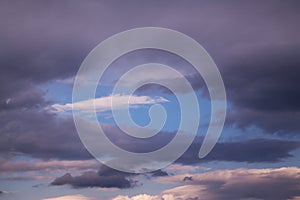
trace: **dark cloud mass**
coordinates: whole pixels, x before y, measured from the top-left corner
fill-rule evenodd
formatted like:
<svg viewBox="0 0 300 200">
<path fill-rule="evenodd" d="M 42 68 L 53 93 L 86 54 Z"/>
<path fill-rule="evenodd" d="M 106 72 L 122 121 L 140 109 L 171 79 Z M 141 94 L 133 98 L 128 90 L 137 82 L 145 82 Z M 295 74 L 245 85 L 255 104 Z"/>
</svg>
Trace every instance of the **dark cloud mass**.
<svg viewBox="0 0 300 200">
<path fill-rule="evenodd" d="M 193 144 L 189 148 L 182 157 L 177 160 L 177 162 L 185 164 L 193 164 L 202 162 L 215 161 L 227 161 L 244 162 L 253 163 L 257 162 L 267 163 L 278 162 L 293 156 L 292 155 L 291 152 L 299 148 L 300 142 L 279 140 L 267 139 L 257 139 L 251 140 L 230 142 L 218 143 L 216 145 L 209 155 L 203 159 L 199 160 L 198 155 L 199 149 L 202 143 L 201 139 L 197 138 Z"/>
<path fill-rule="evenodd" d="M 0 152 L 6 154 L 20 153 L 37 158 L 48 159 L 54 158 L 65 159 L 87 159 L 92 158 L 82 144 L 76 132 L 73 120 L 70 118 L 60 118 L 43 110 L 38 109 L 6 111 L 0 112 L 2 126 L 0 128 L 1 133 L 0 148 Z"/>
<path fill-rule="evenodd" d="M 49 112 L 48 108 L 53 104 L 66 102 L 55 102 L 47 97 L 47 84 L 60 82 L 67 85 L 66 80 L 74 78 L 81 63 L 87 54 L 99 43 L 113 34 L 136 27 L 155 26 L 175 29 L 192 37 L 206 49 L 217 65 L 224 81 L 228 99 L 228 109 L 227 124 L 240 130 L 238 140 L 229 140 L 231 133 L 227 130 L 227 137 L 216 145 L 210 154 L 201 160 L 197 157 L 203 138 L 197 137 L 191 146 L 176 162 L 185 165 L 197 165 L 204 162 L 221 161 L 256 163 L 261 167 L 267 163 L 288 164 L 283 161 L 294 156 L 298 158 L 294 153 L 299 149 L 300 115 L 300 1 L 295 0 L 237 1 L 216 2 L 210 1 L 137 1 L 133 0 L 111 1 L 15 1 L 2 0 L 0 4 L 0 132 L 0 161 L 1 173 L 16 174 L 15 176 L 8 177 L 6 181 L 18 179 L 17 174 L 27 173 L 31 175 L 58 170 L 60 174 L 68 173 L 55 179 L 50 185 L 69 185 L 74 188 L 98 187 L 103 188 L 132 188 L 136 186 L 135 175 L 119 172 L 104 166 L 97 171 L 99 165 L 95 164 L 90 168 L 84 165 L 93 159 L 81 142 L 76 132 L 73 120 L 70 116 L 62 116 Z M 148 173 L 149 177 L 159 180 L 166 179 L 170 182 L 184 185 L 166 191 L 161 194 L 172 194 L 175 199 L 237 200 L 244 199 L 267 200 L 300 199 L 299 168 L 254 170 L 240 169 L 229 171 L 214 172 L 201 175 L 189 174 L 175 178 L 163 170 Z M 201 91 L 208 98 L 207 89 L 199 75 L 181 58 L 158 51 L 154 53 L 149 50 L 144 54 L 134 53 L 126 55 L 115 62 L 106 78 L 110 84 L 114 84 L 118 77 L 133 65 L 149 62 L 157 62 L 173 66 L 184 74 L 194 88 Z M 122 134 L 115 125 L 103 125 L 108 136 L 114 143 L 128 151 L 140 153 L 156 150 L 167 144 L 174 136 L 174 132 L 162 132 L 146 141 Z M 263 136 L 250 140 L 243 136 L 243 130 L 248 127 L 261 128 Z M 139 92 L 171 92 L 154 84 L 141 87 Z M 183 94 L 178 80 L 169 78 L 179 90 Z M 33 163 L 14 161 L 21 156 Z M 6 188 L 2 188 L 1 195 L 6 194 Z M 75 171 L 86 171 L 78 176 Z M 14 187 L 11 191 L 19 190 Z M 287 163 L 294 165 L 298 163 Z"/>
<path fill-rule="evenodd" d="M 81 175 L 77 176 L 72 176 L 72 175 L 68 173 L 62 176 L 55 179 L 51 184 L 52 185 L 65 185 L 67 184 L 73 186 L 74 188 L 89 187 L 115 188 L 122 188 L 120 189 L 133 187 L 136 185 L 136 181 L 131 180 L 130 178 L 133 174 L 129 174 L 112 169 L 105 166 L 101 166 L 103 167 L 97 172 L 93 171 L 89 171 L 85 172 Z"/>
<path fill-rule="evenodd" d="M 223 69 L 224 79 L 230 102 L 233 104 L 233 114 L 228 116 L 239 126 L 242 127 L 256 125 L 264 129 L 268 132 L 273 133 L 298 134 L 300 129 L 299 123 L 297 123 L 300 119 L 300 95 L 300 83 L 299 79 L 300 69 L 300 43 L 289 45 L 277 45 L 263 46 L 252 52 L 237 53 L 238 60 L 227 63 L 227 67 Z"/>
<path fill-rule="evenodd" d="M 76 132 L 72 118 L 58 118 L 54 115 L 44 111 L 34 110 L 19 112 L 6 112 L 6 115 L 3 114 L 1 120 L 4 125 L 1 129 L 3 132 L 0 142 L 0 152 L 5 154 L 16 153 L 20 153 L 37 158 L 46 159 L 67 159 L 72 160 L 83 159 L 87 160 L 92 158 L 81 142 Z M 278 162 L 292 156 L 291 152 L 300 146 L 299 142 L 295 141 L 268 139 L 259 139 L 217 143 L 212 152 L 203 160 L 199 160 L 198 155 L 199 149 L 202 143 L 202 137 L 196 137 L 194 142 L 178 161 L 185 164 L 191 164 L 205 161 L 205 162 L 214 160 L 225 161 L 248 162 Z M 126 150 L 134 152 L 148 152 L 162 147 L 175 136 L 173 132 L 162 132 L 147 140 L 139 139 L 135 139 L 121 132 L 120 129 L 112 125 L 106 125 L 102 127 L 111 140 L 117 145 Z M 134 142 L 135 145 L 130 145 Z"/>
</svg>

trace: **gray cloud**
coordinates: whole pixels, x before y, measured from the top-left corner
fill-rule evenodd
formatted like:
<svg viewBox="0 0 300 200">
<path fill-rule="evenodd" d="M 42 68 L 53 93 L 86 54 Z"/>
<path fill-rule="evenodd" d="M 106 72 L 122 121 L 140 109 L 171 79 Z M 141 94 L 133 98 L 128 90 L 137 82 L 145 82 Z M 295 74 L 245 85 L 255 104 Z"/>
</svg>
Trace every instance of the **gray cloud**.
<svg viewBox="0 0 300 200">
<path fill-rule="evenodd" d="M 133 178 L 141 174 L 134 174 L 122 172 L 103 165 L 102 164 L 98 172 L 94 171 L 87 171 L 78 176 L 72 176 L 69 172 L 51 182 L 51 185 L 55 186 L 66 185 L 70 185 L 75 188 L 93 187 L 110 188 L 119 188 L 121 189 L 130 188 L 141 185 Z M 168 176 L 168 173 L 162 170 L 158 170 L 145 174 L 144 174 L 147 178 L 158 177 L 163 177 Z"/>
<path fill-rule="evenodd" d="M 233 106 L 233 111 L 229 118 L 240 127 L 255 125 L 264 129 L 270 133 L 278 133 L 297 134 L 300 128 L 298 123 L 299 119 L 300 99 L 299 93 L 300 89 L 299 87 L 300 83 L 297 74 L 299 74 L 300 58 L 299 49 L 300 51 L 300 43 L 293 45 L 282 45 L 280 46 L 272 45 L 254 49 L 251 52 L 235 53 L 240 57 L 227 64 L 227 67 L 223 69 L 224 79 L 228 94 L 228 97 Z"/>
<path fill-rule="evenodd" d="M 89 187 L 115 188 L 122 188 L 120 189 L 133 187 L 136 185 L 136 181 L 131 180 L 130 177 L 133 174 L 129 174 L 112 169 L 105 166 L 102 166 L 100 170 L 97 172 L 93 171 L 89 171 L 85 172 L 81 175 L 77 176 L 72 176 L 72 175 L 68 173 L 62 176 L 55 179 L 51 184 L 52 185 L 65 185 L 67 184 L 73 186 L 74 188 Z"/>
<path fill-rule="evenodd" d="M 260 162 L 265 163 L 279 162 L 292 156 L 291 152 L 299 148 L 300 144 L 299 142 L 270 139 L 257 139 L 242 141 L 229 142 L 217 143 L 213 150 L 203 159 L 200 160 L 198 157 L 198 152 L 202 142 L 200 139 L 196 139 L 196 140 L 189 148 L 182 157 L 177 160 L 177 162 L 185 164 L 193 164 L 201 162 L 216 161 L 225 161 L 246 162 L 251 163 Z"/>
<path fill-rule="evenodd" d="M 30 1 L 25 4 L 17 1 L 2 1 L 0 6 L 1 12 L 0 17 L 6 20 L 1 23 L 2 30 L 0 37 L 3 41 L 0 56 L 1 73 L 0 78 L 0 109 L 23 108 L 29 108 L 48 104 L 43 98 L 44 93 L 38 90 L 35 86 L 43 83 L 74 76 L 81 62 L 88 52 L 97 44 L 112 34 L 130 28 L 142 26 L 163 26 L 181 31 L 191 36 L 200 42 L 210 53 L 220 69 L 226 85 L 229 100 L 235 107 L 237 113 L 230 118 L 241 127 L 255 125 L 263 128 L 272 133 L 276 132 L 298 132 L 299 110 L 299 95 L 298 78 L 300 29 L 297 25 L 300 17 L 298 2 L 294 1 L 285 2 L 279 1 L 273 1 L 238 3 L 234 1 L 218 4 L 211 2 L 190 1 L 189 4 L 178 2 L 148 2 L 128 1 L 120 6 L 118 2 L 109 2 L 104 1 L 84 3 L 76 2 L 53 2 L 45 4 Z M 203 86 L 199 76 L 189 75 L 189 79 L 195 88 Z M 161 56 L 156 59 L 167 64 L 176 64 L 178 60 L 168 60 L 170 56 Z M 126 59 L 112 71 L 120 72 L 130 64 Z M 183 72 L 187 66 L 183 60 L 177 68 Z M 138 61 L 142 63 L 149 60 L 146 55 Z M 114 76 L 110 74 L 109 79 L 115 80 Z M 262 112 L 265 120 L 261 120 Z M 11 98 L 10 104 L 5 103 Z"/>
<path fill-rule="evenodd" d="M 88 159 L 92 158 L 82 144 L 76 132 L 73 120 L 70 118 L 60 118 L 43 110 L 37 109 L 30 109 L 21 111 L 17 110 L 13 111 L 6 111 L 0 112 L 2 126 L 0 127 L 1 137 L 0 152 L 6 154 L 21 153 L 28 156 L 45 159 L 57 158 L 64 159 Z"/>
<path fill-rule="evenodd" d="M 268 200 L 279 200 L 298 199 L 300 194 L 299 181 L 299 168 L 293 167 L 288 168 L 266 169 L 246 169 L 224 170 L 195 174 L 191 174 L 192 180 L 187 181 L 183 180 L 186 175 L 177 175 L 169 177 L 162 177 L 156 180 L 161 183 L 166 183 L 181 184 L 180 186 L 165 190 L 159 194 L 155 195 L 140 194 L 132 197 L 124 196 L 118 196 L 112 200 L 141 200 L 146 198 L 156 200 L 196 200 L 200 199 L 211 200 L 239 200 L 243 199 Z"/>
<path fill-rule="evenodd" d="M 39 172 L 44 174 L 47 173 L 61 173 L 65 171 L 72 172 L 80 171 L 84 171 L 94 169 L 98 169 L 101 165 L 98 161 L 94 160 L 71 160 L 73 161 L 67 160 L 54 160 L 44 161 L 40 160 L 32 162 L 28 161 L 9 161 L 1 160 L 0 163 L 0 174 L 5 175 L 21 173 L 34 172 Z"/>
<path fill-rule="evenodd" d="M 38 109 L 32 109 L 23 112 L 15 111 L 16 112 L 9 111 L 2 113 L 0 122 L 3 124 L 0 130 L 2 133 L 1 139 L 0 152 L 4 154 L 16 153 L 20 153 L 37 158 L 46 159 L 60 159 L 64 160 L 85 159 L 90 159 L 92 158 L 81 142 L 76 132 L 72 118 L 58 118 L 57 116 Z M 210 161 L 214 160 L 225 161 L 248 162 L 278 162 L 292 156 L 291 152 L 299 147 L 299 142 L 293 141 L 265 139 L 250 140 L 218 143 L 213 150 L 203 161 Z M 120 131 L 118 127 L 111 125 L 103 125 L 103 128 L 112 142 L 126 150 L 139 153 L 152 151 L 160 148 L 167 144 L 174 137 L 174 133 L 170 132 L 162 132 L 148 139 L 144 139 L 134 138 L 127 135 Z M 198 152 L 203 140 L 197 136 L 194 142 L 187 151 L 177 162 L 181 162 L 187 164 L 202 162 L 198 158 Z"/>
<path fill-rule="evenodd" d="M 234 112 L 229 117 L 229 121 L 236 124 L 241 128 L 254 125 L 261 127 L 271 133 L 298 133 L 300 128 L 298 122 L 300 118 L 299 111 L 299 57 L 300 29 L 298 25 L 299 19 L 299 2 L 263 1 L 241 3 L 233 1 L 219 4 L 208 2 L 189 1 L 189 4 L 180 2 L 150 2 L 127 1 L 121 7 L 118 1 L 108 2 L 104 1 L 84 3 L 67 1 L 57 3 L 58 1 L 43 3 L 31 1 L 26 3 L 15 1 L 1 1 L 0 11 L 1 23 L 1 39 L 0 64 L 1 68 L 0 79 L 0 130 L 1 134 L 0 149 L 1 153 L 16 152 L 44 159 L 56 158 L 63 159 L 87 159 L 91 158 L 77 136 L 72 119 L 58 117 L 43 110 L 50 102 L 44 99 L 45 92 L 37 88 L 42 84 L 63 79 L 73 77 L 87 53 L 98 43 L 112 34 L 134 27 L 145 26 L 163 26 L 181 31 L 193 37 L 205 47 L 216 62 L 223 76 L 228 94 L 228 98 Z M 262 140 L 218 144 L 208 160 L 220 160 L 254 162 L 275 162 L 290 156 L 290 152 L 298 147 L 298 143 L 289 141 Z M 155 137 L 149 143 L 118 136 L 119 132 L 111 128 L 111 134 L 118 144 L 126 149 L 139 152 L 146 152 L 162 146 L 172 138 L 172 134 L 164 134 L 163 138 Z M 194 88 L 202 88 L 202 84 L 197 75 L 187 74 Z M 125 59 L 112 72 L 122 72 L 130 64 Z M 177 63 L 178 59 L 171 60 L 168 56 L 158 56 L 157 60 L 170 64 Z M 194 153 L 186 153 L 182 160 L 193 163 Z M 185 72 L 186 61 L 181 61 L 177 69 Z M 198 152 L 199 144 L 196 142 L 189 152 Z M 151 57 L 144 57 L 139 62 L 149 61 Z M 130 139 L 136 146 L 128 145 Z M 116 80 L 112 74 L 108 79 Z M 152 147 L 153 141 L 160 141 Z M 251 150 L 251 145 L 258 147 Z M 259 147 L 257 143 L 264 147 Z"/>
</svg>

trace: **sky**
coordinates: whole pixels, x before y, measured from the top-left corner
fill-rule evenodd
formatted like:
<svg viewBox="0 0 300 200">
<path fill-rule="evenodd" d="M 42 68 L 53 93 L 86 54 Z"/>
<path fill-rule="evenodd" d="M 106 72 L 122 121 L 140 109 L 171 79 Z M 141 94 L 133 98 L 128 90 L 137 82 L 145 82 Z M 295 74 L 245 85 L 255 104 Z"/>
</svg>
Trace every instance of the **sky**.
<svg viewBox="0 0 300 200">
<path fill-rule="evenodd" d="M 295 0 L 278 1 L 274 0 L 232 1 L 160 0 L 146 1 L 129 0 L 93 1 L 66 0 L 62 1 L 15 1 L 1 0 L 0 6 L 0 199 L 9 200 L 178 200 L 300 200 L 300 36 L 300 2 Z M 89 123 L 95 123 L 91 117 L 93 107 L 90 99 L 72 102 L 73 83 L 84 59 L 98 44 L 113 35 L 130 29 L 142 27 L 161 27 L 178 31 L 192 38 L 204 47 L 217 66 L 224 83 L 227 99 L 226 121 L 218 142 L 206 157 L 199 159 L 198 153 L 208 128 L 211 115 L 211 101 L 208 88 L 201 76 L 188 61 L 173 53 L 155 49 L 145 49 L 133 51 L 121 56 L 109 65 L 97 85 L 95 97 L 96 123 L 100 125 L 110 141 L 126 151 L 138 153 L 145 153 L 157 150 L 169 144 L 175 138 L 182 119 L 179 99 L 191 95 L 179 81 L 182 77 L 189 81 L 196 95 L 200 110 L 200 122 L 191 145 L 175 161 L 160 169 L 144 173 L 130 173 L 116 170 L 98 161 L 82 141 L 76 129 L 72 113 L 77 113 Z M 123 111 L 128 107 L 134 123 L 126 127 L 132 131 L 135 124 L 145 128 L 161 115 L 151 118 L 151 109 L 158 105 L 163 106 L 167 115 L 165 122 L 157 134 L 149 138 L 138 138 L 125 134 L 116 122 L 110 104 L 114 98 L 117 110 Z M 113 94 L 114 86 L 123 75 L 134 67 L 148 63 L 159 63 L 172 67 L 183 76 L 173 77 L 166 73 L 148 70 L 122 83 L 124 88 L 148 78 L 175 86 L 176 95 L 169 88 L 156 84 L 148 84 L 139 88 L 131 95 Z M 129 171 L 135 167 L 130 160 L 116 163 Z M 151 168 L 151 163 L 145 161 L 142 167 Z M 187 121 L 194 121 L 192 109 Z M 97 148 L 105 147 L 105 141 L 100 141 Z M 171 154 L 179 149 L 173 146 Z"/>
</svg>

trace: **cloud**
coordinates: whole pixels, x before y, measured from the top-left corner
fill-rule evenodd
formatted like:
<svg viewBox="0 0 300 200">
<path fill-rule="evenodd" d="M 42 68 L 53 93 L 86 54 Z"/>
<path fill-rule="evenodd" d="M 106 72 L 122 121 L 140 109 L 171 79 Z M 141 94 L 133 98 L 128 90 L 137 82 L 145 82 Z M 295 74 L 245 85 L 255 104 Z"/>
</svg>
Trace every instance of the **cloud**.
<svg viewBox="0 0 300 200">
<path fill-rule="evenodd" d="M 0 161 L 0 174 L 7 174 L 12 173 L 12 174 L 20 172 L 39 172 L 50 173 L 66 171 L 66 170 L 74 172 L 77 171 L 81 171 L 100 168 L 101 164 L 98 161 L 94 160 L 83 160 L 85 161 L 77 160 L 73 161 L 65 160 L 53 160 L 45 161 L 41 160 L 29 161 L 6 161 L 2 160 L 4 161 Z"/>
<path fill-rule="evenodd" d="M 36 158 L 49 159 L 55 159 L 55 158 L 72 160 L 77 159 L 88 159 L 92 158 L 81 142 L 77 134 L 74 123 L 72 118 L 59 118 L 54 114 L 49 113 L 44 110 L 36 109 L 30 109 L 21 111 L 17 110 L 13 110 L 0 112 L 0 123 L 2 124 L 0 128 L 1 135 L 0 146 L 0 152 L 6 156 L 13 156 L 19 153 Z"/>
<path fill-rule="evenodd" d="M 157 196 L 155 196 L 144 194 L 138 194 L 140 195 L 136 195 L 130 198 L 131 197 L 127 196 L 120 195 L 112 199 L 113 200 L 161 200 L 161 198 Z"/>
<path fill-rule="evenodd" d="M 227 90 L 229 102 L 235 112 L 229 116 L 230 123 L 237 124 L 240 128 L 256 125 L 272 133 L 298 133 L 300 129 L 298 122 L 300 118 L 299 109 L 299 52 L 299 26 L 291 26 L 298 23 L 299 15 L 297 3 L 284 3 L 279 1 L 274 3 L 265 2 L 241 4 L 224 3 L 220 6 L 213 3 L 197 2 L 190 4 L 178 3 L 182 6 L 169 6 L 169 3 L 147 2 L 147 7 L 156 9 L 143 10 L 140 3 L 126 4 L 127 9 L 121 8 L 114 3 L 103 4 L 95 2 L 89 4 L 73 3 L 74 8 L 79 8 L 89 12 L 81 12 L 80 17 L 75 9 L 69 9 L 69 3 L 53 4 L 45 9 L 44 4 L 38 3 L 2 2 L 0 15 L 7 20 L 1 25 L 3 30 L 0 34 L 3 42 L 0 63 L 1 67 L 0 80 L 0 130 L 1 134 L 0 151 L 4 154 L 16 152 L 35 157 L 46 159 L 54 158 L 67 159 L 87 159 L 91 158 L 77 136 L 75 128 L 71 118 L 62 119 L 43 111 L 43 109 L 56 103 L 44 99 L 45 91 L 38 88 L 44 84 L 74 77 L 83 59 L 94 46 L 112 34 L 132 27 L 143 26 L 147 21 L 152 24 L 176 29 L 190 35 L 202 44 L 212 56 L 221 71 Z M 188 64 L 175 56 L 151 52 L 142 56 L 120 59 L 116 66 L 111 68 L 111 73 L 105 78 L 115 81 L 117 77 L 134 64 L 142 64 L 149 61 L 170 65 L 175 64 L 175 68 L 188 77 L 194 87 L 202 88 L 201 77 L 186 72 L 193 72 L 185 69 Z M 266 154 L 262 160 L 276 160 L 275 156 L 279 156 L 279 160 L 288 157 L 292 148 L 285 147 L 282 151 L 268 159 Z M 136 18 L 137 13 L 143 14 L 143 18 Z M 251 154 L 251 160 L 260 160 Z M 281 13 L 275 12 L 275 8 L 282 9 Z M 151 147 L 140 147 L 141 151 Z M 10 18 L 12 11 L 17 14 Z M 56 104 L 63 107 L 67 109 L 68 106 Z M 110 25 L 105 21 L 110 18 Z M 236 160 L 243 160 L 240 155 Z M 100 23 L 104 26 L 93 26 Z M 67 8 L 63 12 L 59 8 Z M 138 145 L 143 146 L 142 141 Z M 178 17 L 177 13 L 183 14 Z M 64 17 L 67 13 L 69 17 Z"/>
<path fill-rule="evenodd" d="M 15 111 L 7 111 L 0 114 L 0 121 L 2 125 L 0 129 L 1 134 L 0 147 L 0 152 L 7 157 L 12 156 L 18 153 L 36 158 L 47 160 L 49 159 L 70 160 L 88 160 L 93 158 L 87 151 L 77 135 L 73 119 L 68 117 L 60 118 L 53 114 L 37 109 L 31 109 L 23 112 Z M 176 163 L 188 164 L 214 160 L 225 161 L 250 162 L 279 162 L 292 156 L 291 152 L 299 147 L 299 142 L 295 141 L 268 139 L 242 140 L 230 142 L 219 142 L 208 156 L 203 160 L 198 160 L 198 154 L 202 141 L 202 137 L 197 137 L 185 154 Z M 108 138 L 118 146 L 126 150 L 139 153 L 152 151 L 161 148 L 173 139 L 175 133 L 171 132 L 161 132 L 154 136 L 148 139 L 133 138 L 128 135 L 123 133 L 117 126 L 105 124 L 102 127 Z"/>
<path fill-rule="evenodd" d="M 133 178 L 138 176 L 143 175 L 147 178 L 152 178 L 168 176 L 169 174 L 162 170 L 157 170 L 146 174 L 135 174 L 122 172 L 111 168 L 104 165 L 101 165 L 99 170 L 97 172 L 89 170 L 85 172 L 78 176 L 73 176 L 69 173 L 67 173 L 62 176 L 57 178 L 51 182 L 51 185 L 56 186 L 66 185 L 70 185 L 74 188 L 96 187 L 99 189 L 106 191 L 118 189 L 132 188 L 138 185 L 138 182 L 133 179 Z"/>
<path fill-rule="evenodd" d="M 257 1 L 241 2 L 231 1 L 218 4 L 212 2 L 192 1 L 188 3 L 166 1 L 128 2 L 121 6 L 116 2 L 92 2 L 88 3 L 74 2 L 47 3 L 41 2 L 1 1 L 0 18 L 5 19 L 1 25 L 1 41 L 0 64 L 1 68 L 0 79 L 0 131 L 1 135 L 0 146 L 1 155 L 7 156 L 18 154 L 47 160 L 52 159 L 90 159 L 91 157 L 79 140 L 71 118 L 60 118 L 44 111 L 44 108 L 55 104 L 44 99 L 45 91 L 38 88 L 44 84 L 74 77 L 83 59 L 96 44 L 115 33 L 147 24 L 154 26 L 168 27 L 185 33 L 199 41 L 208 51 L 217 64 L 223 76 L 232 112 L 228 121 L 240 128 L 257 126 L 272 134 L 299 134 L 300 127 L 299 100 L 299 44 L 300 38 L 299 17 L 299 1 Z M 219 143 L 206 161 L 217 160 L 244 162 L 278 162 L 291 156 L 291 152 L 299 147 L 297 142 L 282 140 L 271 140 L 260 139 L 251 141 Z M 134 150 L 142 152 L 153 149 L 150 143 L 134 140 L 136 147 L 124 137 L 118 137 L 114 128 L 109 128 L 112 137 L 116 138 L 117 143 Z M 197 153 L 201 143 L 197 141 L 178 163 L 198 163 Z M 155 149 L 167 143 L 173 135 L 169 134 L 162 139 L 157 137 L 149 141 L 160 141 L 153 145 Z M 201 80 L 196 76 L 191 78 L 192 85 L 198 88 L 202 87 Z M 123 61 L 113 72 L 120 72 L 132 63 Z M 182 192 L 185 188 L 178 188 L 169 195 L 180 196 Z M 38 166 L 25 166 L 25 170 L 40 170 Z M 192 185 L 190 189 L 200 190 L 198 194 L 204 193 L 199 186 Z M 286 189 L 286 184 L 282 182 L 283 188 L 275 188 L 275 193 Z M 155 61 L 167 60 L 169 57 L 162 56 Z M 24 169 L 10 165 L 16 171 Z M 180 64 L 176 69 L 183 69 L 185 65 Z M 106 78 L 116 80 L 112 74 Z M 142 56 L 141 62 L 149 61 Z M 294 198 L 295 194 L 290 194 L 289 199 Z M 239 188 L 231 193 L 240 192 Z M 164 64 L 171 64 L 169 60 Z"/>
<path fill-rule="evenodd" d="M 50 198 L 46 198 L 42 200 L 97 200 L 94 198 L 92 198 L 81 195 L 68 195 L 66 196 L 62 196 Z"/>
<path fill-rule="evenodd" d="M 76 160 L 87 160 L 92 158 L 81 142 L 76 132 L 73 119 L 69 117 L 60 118 L 42 109 L 36 108 L 32 108 L 27 110 L 6 110 L 0 112 L 0 130 L 1 134 L 0 147 L 0 152 L 6 156 L 12 155 L 19 153 L 36 158 L 47 159 Z M 254 140 L 239 141 L 218 143 L 213 150 L 204 161 L 210 161 L 214 160 L 225 161 L 250 162 L 279 162 L 292 156 L 291 152 L 299 147 L 299 143 L 296 141 L 264 139 L 258 139 Z M 102 127 L 110 140 L 125 150 L 136 152 L 149 152 L 160 148 L 167 144 L 174 137 L 174 133 L 170 132 L 162 132 L 146 140 L 131 137 L 121 131 L 118 127 L 111 125 L 103 125 Z M 188 164 L 202 162 L 198 158 L 198 152 L 203 139 L 198 137 L 184 155 L 176 163 Z"/>
<path fill-rule="evenodd" d="M 124 173 L 105 166 L 102 166 L 98 172 L 92 171 L 87 171 L 85 172 L 81 175 L 77 176 L 73 176 L 69 173 L 55 179 L 55 180 L 50 184 L 55 186 L 66 185 L 70 185 L 75 188 L 93 187 L 108 188 L 119 188 L 121 189 L 134 187 L 136 185 L 136 181 L 130 179 L 130 176 L 133 176 L 133 174 Z"/>
<path fill-rule="evenodd" d="M 153 176 L 151 177 L 155 177 L 168 176 L 169 174 L 167 172 L 160 169 L 152 172 L 149 173 Z"/>
<path fill-rule="evenodd" d="M 299 148 L 300 144 L 298 141 L 293 141 L 273 139 L 257 139 L 228 142 L 222 142 L 217 143 L 213 150 L 211 151 L 209 155 L 204 158 L 205 161 L 211 161 L 215 160 L 222 161 L 249 162 L 249 163 L 262 162 L 279 162 L 287 158 L 292 157 L 291 152 Z M 197 153 L 196 149 L 201 145 L 196 142 L 191 145 L 190 149 L 177 161 L 184 163 L 195 163 L 196 159 L 192 158 L 195 158 Z"/>
<path fill-rule="evenodd" d="M 112 102 L 114 102 L 113 107 L 113 109 L 122 109 L 144 105 L 149 105 L 157 103 L 161 103 L 168 102 L 168 100 L 162 97 L 157 97 L 153 98 L 148 96 L 122 95 L 116 94 L 118 95 L 109 96 L 98 98 L 83 101 L 72 103 L 68 103 L 63 105 L 59 104 L 55 104 L 51 106 L 53 109 L 58 112 L 71 111 L 92 112 L 94 110 L 97 112 L 101 112 L 105 111 L 112 110 Z"/>
<path fill-rule="evenodd" d="M 299 67 L 300 65 L 300 46 L 298 41 L 293 44 L 281 44 L 261 45 L 247 51 L 235 52 L 235 57 L 226 63 L 226 67 L 222 68 L 223 77 L 225 82 L 228 98 L 233 107 L 233 112 L 229 112 L 229 117 L 231 121 L 241 128 L 255 125 L 265 130 L 269 133 L 284 134 L 298 134 L 300 127 L 298 122 L 300 118 L 300 104 L 299 87 L 300 83 L 296 74 L 300 73 Z"/>
<path fill-rule="evenodd" d="M 188 173 L 193 172 L 200 168 L 199 166 L 190 165 L 186 165 L 174 163 L 175 164 L 172 164 L 165 168 L 166 171 L 169 171 L 175 173 Z M 204 168 L 207 170 L 209 169 Z"/>
<path fill-rule="evenodd" d="M 0 84 L 0 108 L 27 108 L 48 104 L 43 99 L 43 91 L 39 91 L 38 86 L 45 83 L 74 77 L 83 59 L 92 48 L 112 34 L 149 23 L 153 26 L 168 27 L 185 33 L 191 36 L 201 43 L 208 51 L 217 64 L 224 79 L 230 103 L 235 106 L 236 114 L 231 117 L 240 127 L 256 125 L 272 133 L 277 132 L 292 132 L 297 133 L 299 129 L 299 97 L 298 78 L 300 29 L 297 25 L 299 20 L 298 2 L 261 2 L 244 4 L 233 2 L 218 4 L 207 2 L 192 2 L 188 5 L 184 3 L 177 3 L 181 6 L 169 6 L 169 1 L 163 2 L 147 2 L 146 6 L 136 2 L 127 4 L 122 9 L 115 3 L 92 2 L 88 5 L 78 2 L 73 4 L 74 10 L 69 8 L 69 3 L 52 4 L 45 9 L 44 4 L 31 2 L 25 5 L 19 2 L 1 2 L 1 18 L 9 19 L 1 25 L 3 30 L 0 35 L 3 40 L 0 63 L 1 67 Z M 185 71 L 186 62 L 176 62 L 183 59 L 168 59 L 172 56 L 155 56 L 154 61 L 172 66 L 173 63 L 180 63 L 176 68 L 186 75 L 191 75 Z M 131 57 L 119 63 L 107 78 L 116 81 L 114 74 L 118 74 L 130 66 L 134 66 Z M 203 87 L 198 75 L 189 79 L 195 87 Z M 151 56 L 136 57 L 137 65 L 150 61 Z M 86 11 L 78 15 L 78 9 Z M 144 16 L 140 18 L 136 18 L 137 13 Z M 275 9 L 282 9 L 279 14 Z M 17 13 L 12 17 L 10 16 L 12 12 Z M 62 12 L 59 8 L 67 8 Z M 156 9 L 140 9 L 144 7 Z M 110 24 L 105 20 L 110 18 Z M 181 16 L 176 15 L 181 12 Z"/>
<path fill-rule="evenodd" d="M 162 191 L 160 194 L 154 195 L 141 194 L 132 197 L 124 196 L 118 196 L 112 200 L 137 200 L 145 198 L 155 200 L 198 200 L 202 199 L 209 200 L 230 200 L 253 199 L 276 200 L 281 200 L 296 199 L 300 192 L 299 180 L 300 176 L 300 169 L 296 167 L 286 167 L 288 168 L 266 169 L 247 169 L 221 170 L 197 174 L 185 174 L 158 178 L 157 181 L 161 183 L 168 183 L 183 184 L 183 185 Z M 185 177 L 193 177 L 189 182 L 185 181 Z"/>
<path fill-rule="evenodd" d="M 292 151 L 296 150 L 300 147 L 300 143 L 297 141 L 293 141 L 273 139 L 265 139 L 261 138 L 248 140 L 238 140 L 229 142 L 218 142 L 209 154 L 205 158 L 201 159 L 198 158 L 199 149 L 202 144 L 202 137 L 196 137 L 193 143 L 188 149 L 176 162 L 178 164 L 188 165 L 206 162 L 215 161 L 230 161 L 237 162 L 260 163 L 269 163 L 280 162 L 288 158 L 293 157 Z"/>
</svg>

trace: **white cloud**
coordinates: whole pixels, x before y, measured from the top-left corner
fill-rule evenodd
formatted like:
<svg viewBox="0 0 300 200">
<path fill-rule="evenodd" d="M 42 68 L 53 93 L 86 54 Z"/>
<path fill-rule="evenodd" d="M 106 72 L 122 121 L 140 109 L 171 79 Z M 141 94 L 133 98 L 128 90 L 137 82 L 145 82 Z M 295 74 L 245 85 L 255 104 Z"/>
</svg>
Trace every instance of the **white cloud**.
<svg viewBox="0 0 300 200">
<path fill-rule="evenodd" d="M 132 197 L 120 195 L 112 199 L 113 200 L 160 200 L 162 199 L 158 196 L 154 196 L 145 194 L 140 194 Z"/>
<path fill-rule="evenodd" d="M 55 104 L 51 106 L 52 110 L 52 111 L 57 112 L 75 111 L 88 112 L 92 112 L 95 107 L 95 112 L 102 112 L 110 110 L 112 110 L 112 100 L 114 103 L 113 108 L 116 109 L 124 109 L 130 107 L 134 107 L 142 105 L 152 105 L 150 104 L 169 102 L 168 100 L 162 97 L 157 97 L 153 98 L 149 96 L 121 95 L 112 95 L 114 96 L 109 96 L 82 101 L 73 103 L 61 104 Z"/>
<path fill-rule="evenodd" d="M 93 198 L 88 197 L 81 195 L 69 195 L 65 196 L 63 196 L 51 198 L 42 199 L 45 200 L 96 200 Z"/>
</svg>

